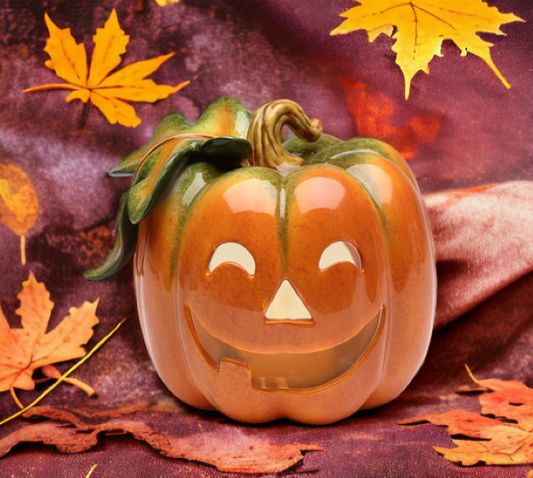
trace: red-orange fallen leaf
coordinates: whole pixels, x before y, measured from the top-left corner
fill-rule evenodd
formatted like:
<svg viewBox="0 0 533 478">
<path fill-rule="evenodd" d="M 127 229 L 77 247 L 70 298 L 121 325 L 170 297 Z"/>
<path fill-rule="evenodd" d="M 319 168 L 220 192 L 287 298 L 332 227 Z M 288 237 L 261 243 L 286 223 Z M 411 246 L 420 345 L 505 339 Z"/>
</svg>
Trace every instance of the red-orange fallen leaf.
<svg viewBox="0 0 533 478">
<path fill-rule="evenodd" d="M 474 377 L 468 368 L 469 374 L 476 384 L 484 388 L 479 398 L 482 407 L 481 414 L 462 410 L 453 410 L 442 413 L 424 415 L 399 422 L 404 425 L 430 422 L 437 425 L 446 426 L 456 448 L 433 447 L 436 451 L 444 456 L 447 460 L 467 466 L 483 463 L 490 465 L 520 465 L 533 463 L 533 390 L 520 382 L 491 379 L 480 380 Z M 486 415 L 497 417 L 492 418 Z"/>
<path fill-rule="evenodd" d="M 519 427 L 529 432 L 533 432 L 533 389 L 518 381 L 506 381 L 495 379 L 479 379 L 474 376 L 468 368 L 467 369 L 469 374 L 473 381 L 479 386 L 493 393 L 483 393 L 479 398 L 481 406 L 481 413 L 484 415 L 491 415 L 496 417 L 500 417 L 515 421 Z"/>
<path fill-rule="evenodd" d="M 30 390 L 36 386 L 32 378 L 34 370 L 42 368 L 46 376 L 54 377 L 58 375 L 52 364 L 85 356 L 85 351 L 82 346 L 90 339 L 93 333 L 92 329 L 99 321 L 95 314 L 99 299 L 94 302 L 85 302 L 79 307 L 70 307 L 68 315 L 52 330 L 47 332 L 48 325 L 54 305 L 44 284 L 37 281 L 32 272 L 24 283 L 22 289 L 18 296 L 21 305 L 16 312 L 21 318 L 21 328 L 11 328 L 0 307 L 0 392 L 16 388 Z M 79 385 L 78 381 L 74 380 L 75 384 Z"/>
<path fill-rule="evenodd" d="M 274 473 L 283 471 L 301 461 L 304 456 L 304 452 L 322 449 L 316 445 L 293 443 L 280 445 L 270 443 L 252 434 L 248 434 L 237 427 L 231 429 L 231 436 L 210 431 L 177 437 L 164 432 L 159 432 L 141 420 L 118 418 L 109 419 L 97 424 L 89 422 L 71 411 L 49 406 L 45 407 L 35 407 L 23 415 L 27 417 L 34 416 L 44 417 L 51 420 L 27 425 L 0 439 L 0 457 L 5 455 L 17 444 L 25 442 L 37 442 L 55 446 L 60 452 L 71 453 L 86 451 L 98 443 L 98 435 L 130 434 L 136 439 L 144 442 L 167 457 L 197 461 L 212 465 L 222 471 L 231 472 L 262 473 Z"/>
<path fill-rule="evenodd" d="M 465 466 L 470 466 L 482 463 L 489 465 L 510 465 L 527 464 L 533 462 L 533 436 L 528 432 L 512 424 L 509 424 L 471 412 L 463 410 L 453 410 L 437 414 L 428 414 L 400 422 L 402 424 L 414 424 L 428 422 L 438 425 L 448 427 L 448 432 L 452 437 L 458 435 L 476 439 L 452 439 L 457 448 L 433 447 L 437 451 L 450 461 L 459 463 Z"/>
<path fill-rule="evenodd" d="M 408 160 L 414 157 L 422 145 L 434 142 L 440 130 L 441 120 L 440 115 L 432 114 L 417 115 L 410 118 L 402 125 L 397 125 L 394 121 L 397 108 L 395 102 L 383 94 L 373 93 L 365 83 L 352 81 L 345 76 L 338 78 L 344 90 L 348 109 L 354 120 L 358 136 L 375 137 L 391 144 Z"/>
</svg>

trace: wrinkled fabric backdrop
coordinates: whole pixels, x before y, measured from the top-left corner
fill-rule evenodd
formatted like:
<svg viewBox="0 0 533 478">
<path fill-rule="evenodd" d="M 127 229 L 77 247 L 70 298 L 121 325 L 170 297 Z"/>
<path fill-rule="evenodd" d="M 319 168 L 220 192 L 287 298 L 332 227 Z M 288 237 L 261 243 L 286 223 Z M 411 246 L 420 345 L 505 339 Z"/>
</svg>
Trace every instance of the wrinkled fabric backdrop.
<svg viewBox="0 0 533 478">
<path fill-rule="evenodd" d="M 307 454 L 302 462 L 285 474 L 318 474 L 322 476 L 508 476 L 525 477 L 527 467 L 459 467 L 436 455 L 431 446 L 453 446 L 445 430 L 431 425 L 400 427 L 396 421 L 425 413 L 460 408 L 479 410 L 477 398 L 454 395 L 456 388 L 469 382 L 463 366 L 467 362 L 477 376 L 521 380 L 531 385 L 533 286 L 533 231 L 532 100 L 533 6 L 525 0 L 514 2 L 490 1 L 504 12 L 512 11 L 529 22 L 504 25 L 505 37 L 486 37 L 495 43 L 491 54 L 513 87 L 509 92 L 478 57 L 461 58 L 454 45 L 444 44 L 444 57 L 432 61 L 430 77 L 421 73 L 414 79 L 410 101 L 403 100 L 403 79 L 390 50 L 391 40 L 381 36 L 372 46 L 363 31 L 331 38 L 327 33 L 341 22 L 337 15 L 354 4 L 349 0 L 230 0 L 224 1 L 190 0 L 162 9 L 154 1 L 67 1 L 3 0 L 0 4 L 0 159 L 24 168 L 38 191 L 40 206 L 38 222 L 28 235 L 26 268 L 19 264 L 19 237 L 0 225 L 0 301 L 10 322 L 16 325 L 17 294 L 30 269 L 47 285 L 56 304 L 51 327 L 64 317 L 69 307 L 100 296 L 99 318 L 92 344 L 125 315 L 132 318 L 75 376 L 94 386 L 99 396 L 90 400 L 77 388 L 64 384 L 45 400 L 50 404 L 102 408 L 170 397 L 150 365 L 137 321 L 130 269 L 105 282 L 87 283 L 80 274 L 101 261 L 112 243 L 111 231 L 119 197 L 129 181 L 108 178 L 105 173 L 125 155 L 145 142 L 162 116 L 178 111 L 193 120 L 208 103 L 223 95 L 237 96 L 252 109 L 272 99 L 286 97 L 299 101 L 310 116 L 322 118 L 326 131 L 343 138 L 359 135 L 375 136 L 392 144 L 408 158 L 426 198 L 437 246 L 439 297 L 436 326 L 428 358 L 410 387 L 394 402 L 327 427 L 308 427 L 284 421 L 258 427 L 239 426 L 215 413 L 202 413 L 177 402 L 181 413 L 150 419 L 153 425 L 181 435 L 209 432 L 225 436 L 258 435 L 273 443 L 319 443 L 325 449 Z M 143 122 L 136 130 L 110 124 L 93 108 L 84 129 L 78 129 L 82 103 L 65 104 L 63 91 L 22 95 L 25 87 L 57 81 L 46 67 L 44 11 L 62 28 L 69 26 L 78 41 L 91 45 L 95 28 L 101 26 L 114 6 L 123 29 L 132 36 L 124 63 L 175 51 L 176 55 L 153 76 L 161 83 L 175 84 L 191 78 L 190 86 L 160 103 L 136 107 Z M 145 445 L 127 437 L 108 437 L 92 451 L 72 456 L 43 445 L 21 445 L 0 461 L 0 476 L 83 476 L 94 462 L 99 464 L 94 476 L 219 476 L 221 472 L 202 464 L 165 458 Z M 16 410 L 7 392 L 0 396 L 1 418 Z M 21 425 L 20 419 L 0 431 L 1 436 Z M 26 404 L 36 392 L 20 392 Z"/>
</svg>

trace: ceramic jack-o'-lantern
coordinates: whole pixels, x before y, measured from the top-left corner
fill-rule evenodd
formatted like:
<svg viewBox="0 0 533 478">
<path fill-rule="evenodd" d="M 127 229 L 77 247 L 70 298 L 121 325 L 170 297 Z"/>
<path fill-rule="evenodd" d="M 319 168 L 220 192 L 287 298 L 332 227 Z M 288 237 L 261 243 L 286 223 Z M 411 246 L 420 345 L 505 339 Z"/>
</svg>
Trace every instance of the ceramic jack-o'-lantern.
<svg viewBox="0 0 533 478">
<path fill-rule="evenodd" d="M 223 98 L 211 105 L 195 124 L 189 125 L 178 114 L 164 119 L 147 145 L 128 156 L 111 174 L 133 174 L 133 184 L 121 200 L 113 251 L 102 266 L 86 274 L 91 280 L 107 277 L 126 264 L 134 253 L 135 286 L 140 322 L 150 356 L 165 385 L 184 402 L 201 409 L 216 409 L 234 419 L 246 422 L 264 422 L 283 417 L 312 425 L 337 421 L 361 409 L 381 405 L 397 397 L 407 386 L 423 362 L 429 344 L 435 308 L 436 281 L 432 240 L 419 189 L 406 163 L 393 148 L 377 140 L 356 138 L 344 141 L 322 133 L 319 120 L 310 120 L 296 103 L 282 99 L 263 106 L 252 115 L 235 99 Z M 296 135 L 283 143 L 282 129 L 287 125 Z"/>
</svg>

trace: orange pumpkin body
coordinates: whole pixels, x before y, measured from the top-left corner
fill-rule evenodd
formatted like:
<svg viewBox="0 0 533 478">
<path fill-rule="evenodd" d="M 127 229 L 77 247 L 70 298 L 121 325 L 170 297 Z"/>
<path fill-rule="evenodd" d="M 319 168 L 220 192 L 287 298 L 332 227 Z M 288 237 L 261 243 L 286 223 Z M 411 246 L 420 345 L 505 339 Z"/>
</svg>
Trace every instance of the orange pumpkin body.
<svg viewBox="0 0 533 478">
<path fill-rule="evenodd" d="M 259 109 L 247 132 L 254 154 L 245 166 L 227 171 L 201 157 L 186 167 L 163 189 L 139 163 L 128 213 L 140 223 L 134 263 L 135 286 L 140 322 L 149 354 L 161 379 L 176 396 L 194 407 L 218 410 L 237 421 L 264 422 L 284 417 L 308 424 L 324 424 L 340 420 L 360 409 L 381 405 L 397 397 L 407 386 L 425 359 L 433 324 L 436 290 L 434 252 L 430 230 L 416 181 L 401 156 L 389 146 L 376 140 L 354 139 L 344 142 L 320 133 L 319 123 L 308 119 L 297 105 L 284 99 Z M 234 100 L 223 99 L 218 111 L 233 111 L 234 124 L 243 126 L 243 117 Z M 118 247 L 110 267 L 91 273 L 93 278 L 102 278 L 116 270 L 115 263 L 129 259 Z M 281 127 L 287 122 L 305 141 L 294 138 L 281 146 Z M 160 143 L 170 152 L 178 136 L 169 136 L 147 150 L 152 155 Z M 169 128 L 184 128 L 182 120 L 173 119 L 155 133 L 168 135 Z M 144 193 L 149 188 L 163 191 L 155 202 Z M 158 175 L 166 166 L 151 159 Z M 127 232 L 134 226 L 124 219 L 122 229 Z M 179 139 L 190 138 L 192 126 Z M 207 122 L 219 124 L 209 115 Z"/>
</svg>

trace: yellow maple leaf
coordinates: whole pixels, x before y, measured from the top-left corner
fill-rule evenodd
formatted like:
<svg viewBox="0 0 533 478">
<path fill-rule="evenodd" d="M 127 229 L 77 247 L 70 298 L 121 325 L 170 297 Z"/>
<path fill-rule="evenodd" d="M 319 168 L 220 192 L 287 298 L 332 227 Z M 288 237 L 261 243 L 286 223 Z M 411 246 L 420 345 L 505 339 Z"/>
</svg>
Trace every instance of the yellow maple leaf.
<svg viewBox="0 0 533 478">
<path fill-rule="evenodd" d="M 113 73 L 112 72 L 122 61 L 121 56 L 125 53 L 129 38 L 121 28 L 114 8 L 102 28 L 97 28 L 96 33 L 93 37 L 94 47 L 89 69 L 87 65 L 87 56 L 84 44 L 77 44 L 69 28 L 59 29 L 45 13 L 45 21 L 50 35 L 46 43 L 45 50 L 51 58 L 45 62 L 45 66 L 54 71 L 61 78 L 67 82 L 40 85 L 26 89 L 24 93 L 56 89 L 74 90 L 65 98 L 67 102 L 77 99 L 85 103 L 89 101 L 99 109 L 110 123 L 131 127 L 137 127 L 141 122 L 134 108 L 125 101 L 148 102 L 152 103 L 169 96 L 185 87 L 190 81 L 184 81 L 174 86 L 156 84 L 153 80 L 145 78 L 153 73 L 167 60 L 175 54 L 171 53 L 146 60 L 132 63 Z"/>
<path fill-rule="evenodd" d="M 67 316 L 52 330 L 47 332 L 48 325 L 54 305 L 44 284 L 37 281 L 34 275 L 30 272 L 28 279 L 23 282 L 21 291 L 18 296 L 21 305 L 16 312 L 21 318 L 21 328 L 11 328 L 0 307 L 0 392 L 10 390 L 15 399 L 14 388 L 32 390 L 36 385 L 32 377 L 35 370 L 40 369 L 47 377 L 56 378 L 61 375 L 51 364 L 65 361 L 84 356 L 86 352 L 82 346 L 90 339 L 93 333 L 92 328 L 99 322 L 96 312 L 98 301 L 84 303 L 79 307 L 71 307 Z M 79 380 L 68 378 L 67 380 L 89 393 L 94 393 L 90 387 Z"/>
<path fill-rule="evenodd" d="M 181 1 L 179 0 L 155 0 L 158 5 L 163 7 L 172 4 L 178 3 Z"/>
<path fill-rule="evenodd" d="M 441 56 L 442 42 L 447 39 L 453 41 L 461 51 L 461 56 L 471 53 L 483 59 L 506 87 L 511 88 L 509 84 L 492 60 L 490 50 L 493 44 L 482 39 L 477 32 L 505 35 L 499 28 L 504 24 L 524 20 L 512 13 L 502 13 L 495 7 L 490 7 L 481 0 L 358 0 L 359 5 L 344 12 L 339 16 L 346 18 L 338 27 L 331 31 L 330 35 L 344 34 L 359 30 L 366 30 L 371 43 L 381 34 L 386 34 L 396 41 L 391 48 L 396 54 L 396 62 L 401 68 L 405 81 L 405 99 L 409 97 L 411 81 L 420 70 L 429 73 L 429 62 L 436 56 Z"/>
</svg>

